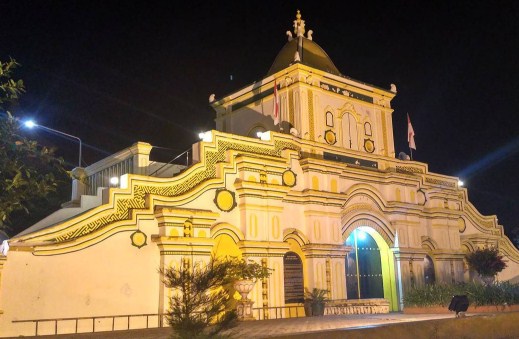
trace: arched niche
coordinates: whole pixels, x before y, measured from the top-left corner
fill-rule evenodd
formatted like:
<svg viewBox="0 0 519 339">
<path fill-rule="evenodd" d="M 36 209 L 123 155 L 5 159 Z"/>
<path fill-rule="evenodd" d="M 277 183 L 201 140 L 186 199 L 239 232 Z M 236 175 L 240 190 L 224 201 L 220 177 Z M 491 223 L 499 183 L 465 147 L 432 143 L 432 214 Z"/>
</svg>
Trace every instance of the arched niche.
<svg viewBox="0 0 519 339">
<path fill-rule="evenodd" d="M 303 263 L 301 257 L 296 253 L 292 251 L 288 251 L 283 258 L 284 280 L 284 284 L 285 304 L 295 303 L 299 303 L 304 302 L 304 274 Z"/>
</svg>

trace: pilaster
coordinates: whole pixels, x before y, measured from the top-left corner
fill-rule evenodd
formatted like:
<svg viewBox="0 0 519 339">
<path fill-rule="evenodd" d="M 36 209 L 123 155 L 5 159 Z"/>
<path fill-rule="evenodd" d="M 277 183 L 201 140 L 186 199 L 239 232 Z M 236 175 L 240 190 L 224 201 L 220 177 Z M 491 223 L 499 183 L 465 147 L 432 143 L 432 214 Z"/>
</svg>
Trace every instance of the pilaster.
<svg viewBox="0 0 519 339">
<path fill-rule="evenodd" d="M 305 276 L 308 277 L 308 289 L 316 288 L 325 289 L 331 292 L 329 296 L 332 299 L 346 299 L 345 264 L 345 259 L 348 252 L 352 249 L 344 245 L 324 244 L 308 244 L 301 247 L 306 259 L 306 269 Z"/>
</svg>

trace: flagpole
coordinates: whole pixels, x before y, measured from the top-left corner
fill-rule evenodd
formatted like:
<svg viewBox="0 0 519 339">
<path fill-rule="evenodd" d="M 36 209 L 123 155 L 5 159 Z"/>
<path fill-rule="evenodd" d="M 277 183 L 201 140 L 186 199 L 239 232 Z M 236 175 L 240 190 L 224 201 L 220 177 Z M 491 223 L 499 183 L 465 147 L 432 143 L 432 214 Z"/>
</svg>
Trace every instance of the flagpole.
<svg viewBox="0 0 519 339">
<path fill-rule="evenodd" d="M 413 148 L 409 147 L 410 152 L 410 156 L 411 162 L 413 159 L 413 154 L 412 149 Z"/>
</svg>

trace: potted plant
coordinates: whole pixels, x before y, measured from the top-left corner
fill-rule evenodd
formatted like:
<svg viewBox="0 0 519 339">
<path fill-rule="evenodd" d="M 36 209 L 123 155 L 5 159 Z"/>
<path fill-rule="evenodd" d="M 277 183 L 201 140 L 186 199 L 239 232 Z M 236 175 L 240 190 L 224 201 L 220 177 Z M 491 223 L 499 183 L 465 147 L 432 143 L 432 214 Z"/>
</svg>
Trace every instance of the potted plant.
<svg viewBox="0 0 519 339">
<path fill-rule="evenodd" d="M 328 299 L 327 294 L 328 296 L 328 290 L 316 288 L 313 288 L 311 292 L 306 288 L 305 295 L 305 300 L 304 304 L 305 312 L 306 316 L 320 316 L 324 315 L 325 303 Z"/>
<path fill-rule="evenodd" d="M 252 313 L 252 308 L 253 302 L 248 299 L 248 295 L 253 288 L 257 280 L 267 278 L 270 276 L 273 270 L 262 265 L 252 260 L 240 259 L 233 257 L 228 259 L 231 263 L 231 267 L 228 272 L 228 274 L 234 282 L 234 288 L 241 296 L 241 300 L 237 301 L 236 308 L 238 319 L 242 321 L 247 320 L 254 320 Z"/>
<path fill-rule="evenodd" d="M 251 260 L 232 258 L 233 265 L 230 274 L 235 280 L 234 287 L 239 292 L 242 297 L 242 300 L 248 300 L 247 297 L 248 293 L 252 290 L 257 280 L 267 278 L 271 275 L 273 270 L 269 268 L 263 266 L 255 261 Z"/>
<path fill-rule="evenodd" d="M 466 259 L 469 267 L 477 272 L 481 278 L 481 279 L 486 285 L 490 285 L 494 280 L 496 275 L 508 266 L 496 247 L 489 247 L 487 248 L 480 248 L 466 255 Z"/>
</svg>

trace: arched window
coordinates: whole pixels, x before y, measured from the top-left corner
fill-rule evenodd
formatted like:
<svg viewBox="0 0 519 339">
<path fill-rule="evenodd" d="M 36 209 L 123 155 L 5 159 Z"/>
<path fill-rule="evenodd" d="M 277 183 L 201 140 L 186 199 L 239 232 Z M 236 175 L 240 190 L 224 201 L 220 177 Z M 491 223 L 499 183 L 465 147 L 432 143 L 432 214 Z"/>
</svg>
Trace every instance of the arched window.
<svg viewBox="0 0 519 339">
<path fill-rule="evenodd" d="M 354 117 L 351 113 L 345 113 L 342 118 L 342 137 L 343 147 L 351 149 L 358 150 L 358 146 L 357 127 L 356 119 Z"/>
<path fill-rule="evenodd" d="M 434 263 L 432 259 L 429 255 L 426 255 L 424 259 L 424 280 L 426 285 L 430 285 L 435 283 L 435 272 Z"/>
<path fill-rule="evenodd" d="M 332 127 L 334 126 L 333 115 L 330 111 L 326 112 L 326 124 L 328 127 Z"/>
<path fill-rule="evenodd" d="M 294 252 L 287 252 L 284 256 L 284 283 L 285 299 L 285 303 L 299 303 L 304 301 L 304 291 L 303 268 L 302 261 L 298 254 Z"/>
<path fill-rule="evenodd" d="M 370 136 L 372 136 L 372 131 L 371 124 L 368 122 L 367 121 L 364 125 L 365 135 Z"/>
</svg>

